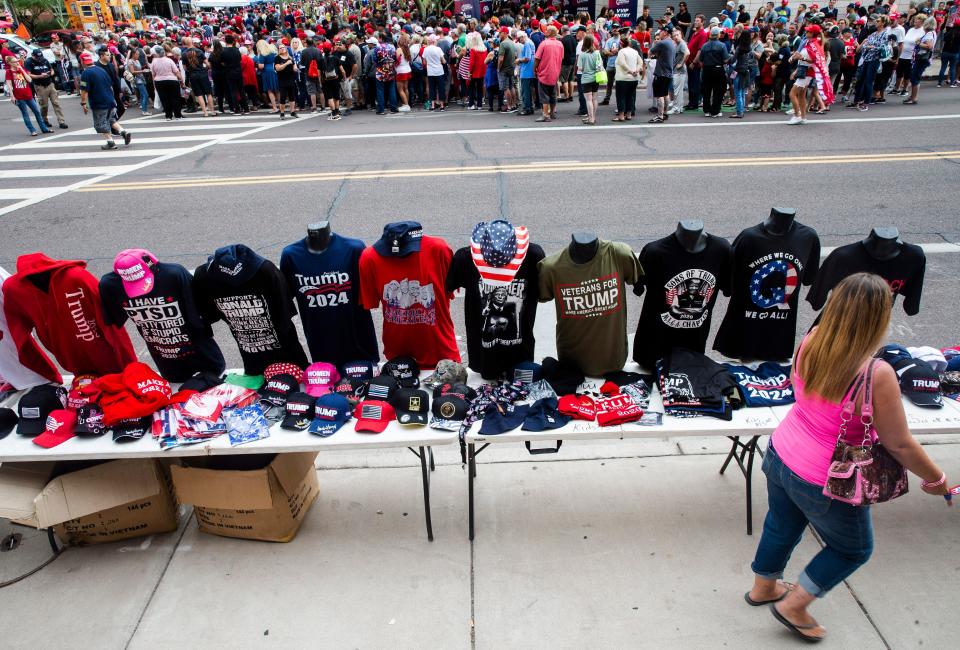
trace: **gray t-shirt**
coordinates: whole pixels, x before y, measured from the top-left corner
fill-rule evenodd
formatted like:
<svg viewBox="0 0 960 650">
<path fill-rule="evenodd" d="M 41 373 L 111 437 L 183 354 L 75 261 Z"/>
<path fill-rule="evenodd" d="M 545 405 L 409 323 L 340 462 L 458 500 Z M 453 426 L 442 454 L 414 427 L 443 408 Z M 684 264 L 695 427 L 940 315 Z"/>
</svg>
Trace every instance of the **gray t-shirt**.
<svg viewBox="0 0 960 650">
<path fill-rule="evenodd" d="M 656 57 L 656 65 L 654 71 L 654 76 L 672 78 L 674 61 L 676 49 L 675 43 L 670 39 L 665 38 L 655 43 L 651 48 L 649 53 L 651 58 Z"/>
</svg>

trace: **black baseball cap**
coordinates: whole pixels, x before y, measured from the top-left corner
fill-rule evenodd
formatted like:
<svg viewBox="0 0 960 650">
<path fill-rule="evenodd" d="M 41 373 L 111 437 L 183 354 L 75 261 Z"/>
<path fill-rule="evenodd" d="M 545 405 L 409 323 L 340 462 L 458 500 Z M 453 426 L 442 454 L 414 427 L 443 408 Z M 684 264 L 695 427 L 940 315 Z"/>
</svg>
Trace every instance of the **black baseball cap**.
<svg viewBox="0 0 960 650">
<path fill-rule="evenodd" d="M 434 398 L 432 406 L 432 411 L 433 417 L 430 423 L 430 428 L 453 431 L 458 431 L 469 410 L 469 403 L 466 399 L 454 394 L 449 394 Z"/>
<path fill-rule="evenodd" d="M 384 401 L 388 401 L 400 387 L 399 382 L 392 376 L 383 374 L 370 380 L 367 386 L 364 397 L 370 399 Z"/>
<path fill-rule="evenodd" d="M 411 357 L 405 356 L 403 357 L 397 357 L 385 363 L 381 369 L 381 375 L 388 375 L 394 377 L 399 383 L 401 387 L 419 387 L 419 375 L 420 371 L 418 363 Z"/>
<path fill-rule="evenodd" d="M 19 401 L 17 408 L 19 420 L 17 427 L 17 433 L 26 436 L 34 436 L 38 435 L 46 430 L 46 418 L 52 411 L 64 408 L 66 393 L 62 386 L 57 386 L 46 384 L 31 388 Z"/>
<path fill-rule="evenodd" d="M 423 229 L 421 223 L 414 221 L 391 222 L 384 226 L 382 237 L 373 244 L 373 248 L 382 256 L 391 256 L 402 257 L 420 251 L 420 246 L 423 234 Z"/>
<path fill-rule="evenodd" d="M 910 358 L 897 360 L 893 365 L 899 379 L 901 393 L 917 406 L 938 408 L 942 407 L 942 397 L 939 376 L 929 363 L 920 359 Z"/>
<path fill-rule="evenodd" d="M 8 408 L 0 408 L 0 439 L 5 438 L 16 426 L 19 419 L 14 411 Z"/>
<path fill-rule="evenodd" d="M 376 368 L 373 362 L 366 360 L 360 360 L 344 363 L 341 367 L 341 379 L 348 379 L 353 386 L 354 391 L 358 389 L 374 378 Z"/>
<path fill-rule="evenodd" d="M 152 420 L 151 415 L 140 418 L 124 419 L 112 426 L 112 437 L 114 442 L 129 442 L 139 440 L 144 437 L 151 428 Z"/>
<path fill-rule="evenodd" d="M 453 384 L 444 384 L 434 389 L 433 395 L 435 399 L 441 396 L 454 395 L 469 402 L 476 398 L 477 394 L 476 390 L 465 384 L 455 383 Z"/>
<path fill-rule="evenodd" d="M 424 390 L 413 388 L 400 388 L 389 401 L 396 413 L 396 419 L 400 424 L 409 425 L 426 425 L 428 421 L 428 415 L 430 408 L 430 395 Z"/>
<path fill-rule="evenodd" d="M 272 406 L 283 406 L 286 402 L 290 394 L 299 390 L 300 384 L 294 376 L 289 374 L 283 373 L 270 378 L 259 391 L 261 402 L 265 402 Z"/>
<path fill-rule="evenodd" d="M 74 430 L 74 434 L 79 437 L 97 437 L 103 435 L 105 428 L 103 422 L 103 412 L 99 405 L 92 403 L 81 407 L 76 411 L 77 415 L 77 420 Z"/>
<path fill-rule="evenodd" d="M 333 393 L 344 397 L 352 404 L 358 403 L 360 400 L 359 393 L 365 391 L 365 386 L 356 389 L 350 379 L 343 378 L 334 386 Z"/>
<path fill-rule="evenodd" d="M 307 429 L 311 421 L 314 417 L 314 411 L 317 398 L 306 393 L 297 391 L 287 396 L 285 408 L 285 415 L 280 424 L 282 429 L 296 431 L 303 431 Z"/>
</svg>

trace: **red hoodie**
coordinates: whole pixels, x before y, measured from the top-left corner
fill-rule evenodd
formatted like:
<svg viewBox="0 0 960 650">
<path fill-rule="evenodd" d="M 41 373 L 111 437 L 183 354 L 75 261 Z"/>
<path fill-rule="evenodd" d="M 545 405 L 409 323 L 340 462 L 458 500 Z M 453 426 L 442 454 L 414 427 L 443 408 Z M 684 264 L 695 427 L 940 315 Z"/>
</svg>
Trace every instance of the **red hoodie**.
<svg viewBox="0 0 960 650">
<path fill-rule="evenodd" d="M 103 315 L 97 280 L 87 271 L 85 262 L 74 260 L 54 260 L 38 252 L 20 256 L 17 260 L 17 273 L 3 283 L 4 309 L 11 336 L 18 350 L 21 363 L 51 381 L 63 382 L 58 370 L 30 333 L 35 329 L 37 338 L 64 369 L 77 375 L 86 374 L 102 375 L 121 371 L 136 358 L 129 336 L 123 328 L 106 324 Z"/>
</svg>

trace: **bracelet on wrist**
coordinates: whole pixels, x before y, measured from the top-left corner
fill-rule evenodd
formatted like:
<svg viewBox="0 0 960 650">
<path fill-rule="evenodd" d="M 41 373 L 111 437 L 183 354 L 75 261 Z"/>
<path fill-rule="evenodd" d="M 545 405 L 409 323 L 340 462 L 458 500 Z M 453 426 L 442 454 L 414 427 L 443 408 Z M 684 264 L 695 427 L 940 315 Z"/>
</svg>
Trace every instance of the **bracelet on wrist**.
<svg viewBox="0 0 960 650">
<path fill-rule="evenodd" d="M 946 478 L 945 473 L 942 473 L 940 478 L 934 482 L 930 482 L 922 480 L 921 484 L 923 488 L 938 487 L 944 485 L 946 482 Z"/>
</svg>

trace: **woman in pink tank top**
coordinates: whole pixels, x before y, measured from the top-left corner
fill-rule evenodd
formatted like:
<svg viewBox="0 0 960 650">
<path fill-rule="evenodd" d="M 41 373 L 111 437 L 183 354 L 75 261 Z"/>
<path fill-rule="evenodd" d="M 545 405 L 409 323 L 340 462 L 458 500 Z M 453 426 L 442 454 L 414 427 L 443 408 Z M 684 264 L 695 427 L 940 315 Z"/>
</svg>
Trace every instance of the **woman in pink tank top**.
<svg viewBox="0 0 960 650">
<path fill-rule="evenodd" d="M 889 325 L 893 297 L 886 282 L 878 276 L 861 272 L 844 279 L 831 293 L 820 322 L 803 340 L 795 358 L 793 375 L 796 403 L 772 436 L 762 466 L 767 477 L 768 511 L 752 567 L 756 581 L 744 598 L 751 606 L 769 604 L 774 617 L 795 634 L 812 643 L 823 639 L 826 632 L 807 611 L 810 605 L 868 561 L 874 547 L 870 506 L 855 506 L 825 497 L 822 492 L 840 429 L 841 404 L 849 398 L 854 382 L 883 342 Z M 873 374 L 874 429 L 879 440 L 900 463 L 923 480 L 922 489 L 933 496 L 947 494 L 946 476 L 909 433 L 896 375 L 889 363 L 876 363 Z M 795 586 L 780 581 L 787 562 L 809 524 L 817 531 L 825 546 L 805 567 Z M 865 432 L 859 418 L 860 404 L 856 404 L 856 412 L 847 427 L 847 442 L 860 444 Z"/>
</svg>

